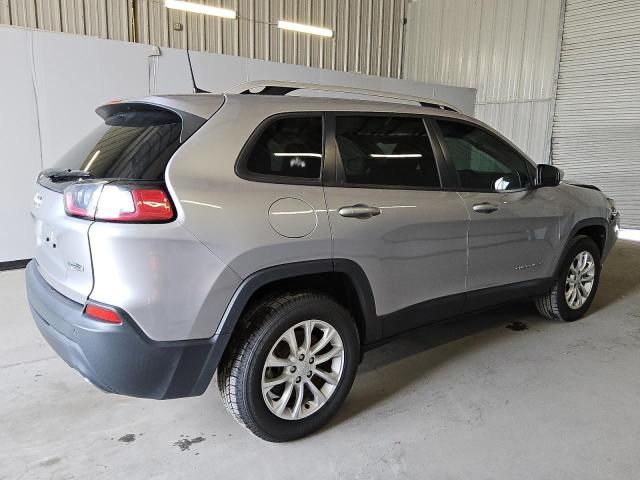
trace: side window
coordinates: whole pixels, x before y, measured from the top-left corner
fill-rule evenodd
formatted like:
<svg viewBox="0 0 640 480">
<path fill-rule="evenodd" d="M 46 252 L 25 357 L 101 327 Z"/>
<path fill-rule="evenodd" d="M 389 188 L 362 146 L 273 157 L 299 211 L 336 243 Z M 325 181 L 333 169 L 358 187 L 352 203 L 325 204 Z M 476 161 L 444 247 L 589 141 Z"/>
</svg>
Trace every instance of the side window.
<svg viewBox="0 0 640 480">
<path fill-rule="evenodd" d="M 344 183 L 351 184 L 420 187 L 439 187 L 440 183 L 435 158 L 422 119 L 414 117 L 366 116 L 336 116 L 336 140 L 344 172 Z"/>
<path fill-rule="evenodd" d="M 503 141 L 486 131 L 472 125 L 456 122 L 438 120 L 444 140 L 447 157 L 455 166 L 462 188 L 495 191 L 506 191 L 530 187 L 532 183 L 528 163 L 521 155 Z"/>
<path fill-rule="evenodd" d="M 322 117 L 318 116 L 308 117 L 296 116 L 276 120 L 263 130 L 258 140 L 254 145 L 246 160 L 245 167 L 247 172 L 260 175 L 308 179 L 319 179 L 321 170 L 323 137 L 322 126 Z"/>
</svg>

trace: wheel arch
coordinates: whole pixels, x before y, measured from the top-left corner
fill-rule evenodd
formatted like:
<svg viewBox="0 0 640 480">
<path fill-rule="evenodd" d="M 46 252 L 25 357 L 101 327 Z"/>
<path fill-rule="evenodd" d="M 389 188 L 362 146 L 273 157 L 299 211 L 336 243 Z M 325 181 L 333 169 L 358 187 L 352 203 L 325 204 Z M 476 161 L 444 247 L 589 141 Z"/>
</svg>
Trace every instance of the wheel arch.
<svg viewBox="0 0 640 480">
<path fill-rule="evenodd" d="M 309 290 L 327 294 L 347 308 L 353 314 L 360 336 L 362 345 L 378 341 L 382 333 L 381 324 L 376 314 L 375 302 L 370 284 L 366 275 L 360 266 L 355 261 L 344 259 L 323 259 L 291 263 L 265 268 L 247 277 L 236 290 L 215 333 L 231 340 L 239 327 L 242 316 L 247 309 L 257 302 L 272 295 L 297 290 Z"/>
<path fill-rule="evenodd" d="M 607 229 L 604 225 L 592 224 L 591 225 L 587 225 L 577 230 L 574 236 L 584 235 L 590 238 L 595 242 L 598 247 L 600 251 L 601 256 L 604 256 L 604 250 L 606 242 Z"/>
<path fill-rule="evenodd" d="M 584 219 L 575 224 L 567 237 L 566 241 L 561 254 L 556 263 L 554 271 L 554 278 L 558 278 L 565 257 L 571 245 L 573 239 L 580 235 L 584 235 L 592 239 L 596 244 L 600 250 L 601 258 L 603 258 L 607 239 L 607 228 L 608 224 L 605 219 L 597 217 Z"/>
</svg>

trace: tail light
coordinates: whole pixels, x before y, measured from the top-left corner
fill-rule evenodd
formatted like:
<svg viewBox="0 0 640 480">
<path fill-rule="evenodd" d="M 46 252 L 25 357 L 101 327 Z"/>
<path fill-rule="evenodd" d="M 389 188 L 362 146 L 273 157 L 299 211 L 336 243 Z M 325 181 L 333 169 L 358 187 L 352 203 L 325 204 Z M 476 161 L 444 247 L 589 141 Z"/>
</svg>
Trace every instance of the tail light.
<svg viewBox="0 0 640 480">
<path fill-rule="evenodd" d="M 117 222 L 164 222 L 173 219 L 174 211 L 169 196 L 162 186 L 154 185 L 146 185 L 107 183 L 80 182 L 71 185 L 64 190 L 64 196 L 65 210 L 68 215 L 87 219 Z"/>
</svg>

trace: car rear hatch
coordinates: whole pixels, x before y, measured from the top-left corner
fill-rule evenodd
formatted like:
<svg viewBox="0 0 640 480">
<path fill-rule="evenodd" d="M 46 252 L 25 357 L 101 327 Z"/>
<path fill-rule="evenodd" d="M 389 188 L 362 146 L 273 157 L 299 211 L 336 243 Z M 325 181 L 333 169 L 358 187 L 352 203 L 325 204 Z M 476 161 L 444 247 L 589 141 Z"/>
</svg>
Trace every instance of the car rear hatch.
<svg viewBox="0 0 640 480">
<path fill-rule="evenodd" d="M 62 198 L 62 193 L 45 187 L 39 183 L 36 188 L 32 210 L 35 225 L 36 243 L 35 257 L 40 273 L 50 285 L 64 295 L 78 302 L 84 302 L 89 294 L 93 284 L 90 253 L 88 238 L 88 230 L 90 222 L 66 215 Z"/>
<path fill-rule="evenodd" d="M 164 182 L 165 169 L 174 152 L 222 105 L 223 97 L 214 106 L 209 98 L 211 111 L 207 118 L 173 108 L 174 96 L 170 106 L 147 103 L 143 101 L 115 103 L 99 107 L 96 111 L 104 120 L 104 124 L 97 128 L 61 158 L 55 166 L 40 173 L 36 186 L 32 210 L 35 225 L 36 245 L 35 257 L 39 272 L 52 287 L 74 301 L 84 304 L 93 287 L 93 277 L 89 231 L 95 221 L 156 223 L 171 221 L 175 218 L 175 211 Z"/>
</svg>

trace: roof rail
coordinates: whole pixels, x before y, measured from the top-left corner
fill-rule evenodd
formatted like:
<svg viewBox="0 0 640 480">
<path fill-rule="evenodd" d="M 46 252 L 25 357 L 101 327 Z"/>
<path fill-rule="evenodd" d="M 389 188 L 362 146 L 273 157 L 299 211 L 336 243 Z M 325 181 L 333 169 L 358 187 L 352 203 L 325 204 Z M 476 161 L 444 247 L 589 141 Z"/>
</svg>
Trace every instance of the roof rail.
<svg viewBox="0 0 640 480">
<path fill-rule="evenodd" d="M 329 85 L 288 81 L 268 80 L 256 80 L 236 85 L 225 93 L 238 94 L 277 95 L 284 95 L 297 90 L 310 90 L 346 93 L 378 97 L 389 99 L 415 102 L 424 107 L 436 108 L 460 113 L 459 108 L 438 100 L 390 92 L 333 85 Z M 254 92 L 250 90 L 261 89 L 260 91 Z"/>
</svg>

